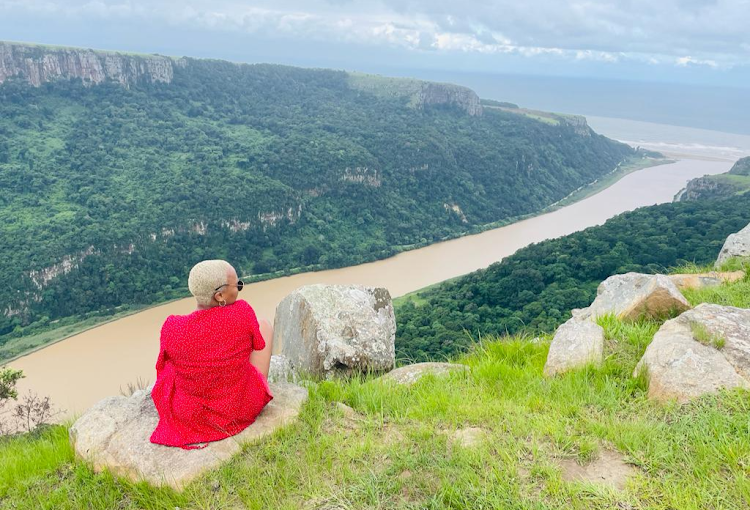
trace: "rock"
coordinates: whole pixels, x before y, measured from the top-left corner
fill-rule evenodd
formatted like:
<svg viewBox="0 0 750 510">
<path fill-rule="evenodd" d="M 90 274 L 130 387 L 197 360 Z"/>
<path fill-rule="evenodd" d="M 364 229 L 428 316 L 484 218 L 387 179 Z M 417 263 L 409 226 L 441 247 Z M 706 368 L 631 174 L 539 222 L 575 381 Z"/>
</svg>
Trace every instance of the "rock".
<svg viewBox="0 0 750 510">
<path fill-rule="evenodd" d="M 671 280 L 666 275 L 650 275 L 631 272 L 624 274 L 612 276 L 601 283 L 597 290 L 597 296 L 589 308 L 579 316 L 593 318 L 613 312 L 619 319 L 637 319 L 643 315 L 648 317 L 657 318 L 675 311 L 680 312 L 690 309 L 690 305 Z"/>
<path fill-rule="evenodd" d="M 675 398 L 682 403 L 699 396 L 717 392 L 720 388 L 750 387 L 750 310 L 711 304 L 701 304 L 694 309 L 664 323 L 654 337 L 634 371 L 635 377 L 644 371 L 649 381 L 649 397 L 661 400 Z"/>
<path fill-rule="evenodd" d="M 625 463 L 622 455 L 617 452 L 606 450 L 601 453 L 598 459 L 584 466 L 580 465 L 575 461 L 570 459 L 564 459 L 559 461 L 562 471 L 562 479 L 569 482 L 587 482 L 599 484 L 611 487 L 620 490 L 624 490 L 627 480 L 638 472 L 635 468 Z"/>
<path fill-rule="evenodd" d="M 298 383 L 298 376 L 290 361 L 286 356 L 280 355 L 271 355 L 268 378 L 268 382 L 287 382 Z"/>
<path fill-rule="evenodd" d="M 604 331 L 602 327 L 592 321 L 579 317 L 574 317 L 558 327 L 550 347 L 547 360 L 544 369 L 544 376 L 551 376 L 592 363 L 599 366 L 603 359 L 604 337 Z"/>
<path fill-rule="evenodd" d="M 140 56 L 103 51 L 95 51 L 88 49 L 53 47 L 0 42 L 0 84 L 12 77 L 20 77 L 37 88 L 43 83 L 60 79 L 81 79 L 84 85 L 99 84 L 108 80 L 115 81 L 126 87 L 142 81 L 171 83 L 175 68 L 186 66 L 186 60 L 154 55 Z"/>
<path fill-rule="evenodd" d="M 675 274 L 667 276 L 675 285 L 679 290 L 688 289 L 696 289 L 700 288 L 718 286 L 726 282 L 735 282 L 745 278 L 745 272 L 741 270 L 729 272 L 718 272 L 714 271 L 706 273 L 686 274 Z"/>
<path fill-rule="evenodd" d="M 588 307 L 580 309 L 572 309 L 571 312 L 572 317 L 575 318 L 585 319 L 589 317 L 590 317 L 591 313 Z"/>
<path fill-rule="evenodd" d="M 437 362 L 426 362 L 408 365 L 395 369 L 384 375 L 379 379 L 393 381 L 399 384 L 406 385 L 411 385 L 415 383 L 422 377 L 427 374 L 444 375 L 452 371 L 469 369 L 466 365 Z"/>
<path fill-rule="evenodd" d="M 334 375 L 345 375 L 355 372 L 382 371 L 391 369 L 395 363 L 395 338 L 396 324 L 393 306 L 387 289 L 352 285 L 311 285 L 302 287 L 285 297 L 277 307 L 274 328 L 274 348 L 287 357 L 298 373 L 329 378 Z"/>
<path fill-rule="evenodd" d="M 728 260 L 734 257 L 750 257 L 750 223 L 747 226 L 738 232 L 728 236 L 720 252 L 715 265 L 719 267 Z"/>
<path fill-rule="evenodd" d="M 211 443 L 206 448 L 198 450 L 185 450 L 175 447 L 152 444 L 149 439 L 158 422 L 158 414 L 151 398 L 149 390 L 139 390 L 129 397 L 118 396 L 105 398 L 86 411 L 72 426 L 69 431 L 70 440 L 76 456 L 90 462 L 96 472 L 106 469 L 114 474 L 134 481 L 143 480 L 157 486 L 167 485 L 180 490 L 189 482 L 203 473 L 216 467 L 241 450 L 242 444 L 256 441 L 272 433 L 296 419 L 308 394 L 306 389 L 289 383 L 276 383 L 270 385 L 274 398 L 263 410 L 254 423 L 237 435 Z"/>
</svg>

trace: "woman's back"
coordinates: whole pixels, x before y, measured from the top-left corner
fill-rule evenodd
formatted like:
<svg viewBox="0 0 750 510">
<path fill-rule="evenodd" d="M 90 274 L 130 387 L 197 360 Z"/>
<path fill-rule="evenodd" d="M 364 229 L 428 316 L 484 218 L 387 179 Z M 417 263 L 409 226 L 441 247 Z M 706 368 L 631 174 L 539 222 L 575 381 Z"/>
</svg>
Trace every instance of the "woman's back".
<svg viewBox="0 0 750 510">
<path fill-rule="evenodd" d="M 251 306 L 243 300 L 237 300 L 231 305 L 200 310 L 184 316 L 175 315 L 169 316 L 162 327 L 160 343 L 161 347 L 156 366 L 157 380 L 151 395 L 159 413 L 160 421 L 150 440 L 155 443 L 176 446 L 217 440 L 236 434 L 252 423 L 266 404 L 273 398 L 265 378 L 249 361 L 251 351 L 265 348 L 265 342 L 260 332 L 257 319 Z"/>
</svg>

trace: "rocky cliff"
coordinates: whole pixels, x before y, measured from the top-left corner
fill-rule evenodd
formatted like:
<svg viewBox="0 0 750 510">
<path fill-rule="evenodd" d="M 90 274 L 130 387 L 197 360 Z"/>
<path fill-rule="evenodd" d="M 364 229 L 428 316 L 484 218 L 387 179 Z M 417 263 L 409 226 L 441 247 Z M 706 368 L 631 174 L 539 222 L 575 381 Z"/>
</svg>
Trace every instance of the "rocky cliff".
<svg viewBox="0 0 750 510">
<path fill-rule="evenodd" d="M 24 44 L 0 41 L 0 84 L 11 78 L 20 78 L 37 87 L 43 83 L 59 79 L 80 78 L 86 85 L 99 84 L 110 79 L 127 87 L 142 80 L 169 83 L 173 80 L 175 66 L 187 66 L 188 59 L 182 58 L 178 59 L 156 55 L 141 55 L 77 48 Z M 419 109 L 432 105 L 454 105 L 472 116 L 482 115 L 482 108 L 479 97 L 472 89 L 457 85 L 398 78 L 385 78 L 377 76 L 352 74 L 358 78 L 352 82 L 354 87 L 381 95 L 408 97 L 410 106 Z"/>
<path fill-rule="evenodd" d="M 750 176 L 750 157 L 746 157 L 737 161 L 733 166 L 728 173 L 732 175 Z"/>
<path fill-rule="evenodd" d="M 151 82 L 171 82 L 175 66 L 184 65 L 185 60 L 153 55 L 136 55 L 97 51 L 86 49 L 28 45 L 4 42 L 0 42 L 0 83 L 15 77 L 25 80 L 35 86 L 58 79 L 80 78 L 85 84 L 98 84 L 111 79 L 126 87 L 144 79 Z"/>
<path fill-rule="evenodd" d="M 737 161 L 727 174 L 722 174 L 710 176 L 705 176 L 690 180 L 685 188 L 674 197 L 674 201 L 682 201 L 712 199 L 723 198 L 738 194 L 744 193 L 750 190 L 750 157 L 746 157 Z"/>
<path fill-rule="evenodd" d="M 474 91 L 466 87 L 453 84 L 430 82 L 407 78 L 396 78 L 358 73 L 349 73 L 349 85 L 354 89 L 384 97 L 406 98 L 410 107 L 417 109 L 423 109 L 427 106 L 440 105 L 451 105 L 459 108 L 471 116 L 481 116 L 483 111 L 480 99 Z"/>
<path fill-rule="evenodd" d="M 448 104 L 457 106 L 471 116 L 482 115 L 482 107 L 480 103 L 480 99 L 474 91 L 468 88 L 456 85 L 427 82 L 423 82 L 421 89 L 417 94 L 417 98 L 418 106 L 422 108 L 427 105 Z"/>
</svg>

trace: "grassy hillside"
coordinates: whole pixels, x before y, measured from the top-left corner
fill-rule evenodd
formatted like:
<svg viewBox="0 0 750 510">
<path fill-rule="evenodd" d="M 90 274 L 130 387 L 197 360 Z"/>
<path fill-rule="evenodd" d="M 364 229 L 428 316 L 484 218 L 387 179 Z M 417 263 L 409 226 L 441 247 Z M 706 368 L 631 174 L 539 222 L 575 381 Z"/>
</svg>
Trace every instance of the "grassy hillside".
<svg viewBox="0 0 750 510">
<path fill-rule="evenodd" d="M 624 323 L 607 316 L 599 321 L 606 333 L 606 360 L 602 368 L 586 368 L 547 380 L 541 375 L 551 337 L 487 336 L 455 361 L 471 367 L 468 373 L 439 378 L 428 376 L 409 389 L 366 378 L 308 383 L 311 395 L 299 422 L 259 444 L 248 446 L 227 464 L 191 484 L 183 493 L 122 481 L 105 474 L 94 474 L 86 465 L 74 460 L 63 425 L 30 436 L 0 440 L 0 508 L 39 509 L 196 509 L 200 508 L 347 509 L 496 509 L 741 509 L 750 506 L 750 421 L 750 393 L 740 389 L 701 399 L 685 406 L 648 402 L 646 382 L 630 377 L 634 367 L 660 325 L 651 321 Z M 576 465 L 587 466 L 598 459 L 619 456 L 634 469 L 622 492 L 589 482 L 564 481 Z M 750 307 L 750 276 L 743 281 L 716 288 L 707 293 L 685 293 L 692 303 L 711 302 Z M 484 438 L 473 447 L 451 442 L 454 433 L 470 426 Z M 335 405 L 342 401 L 356 410 L 356 417 L 346 417 Z"/>
</svg>

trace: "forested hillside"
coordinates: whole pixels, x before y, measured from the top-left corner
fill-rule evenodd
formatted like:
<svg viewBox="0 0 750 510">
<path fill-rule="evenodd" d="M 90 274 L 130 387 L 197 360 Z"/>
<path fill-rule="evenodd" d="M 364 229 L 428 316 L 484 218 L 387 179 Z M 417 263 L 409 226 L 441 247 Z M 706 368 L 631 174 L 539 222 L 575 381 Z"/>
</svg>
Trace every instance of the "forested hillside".
<svg viewBox="0 0 750 510">
<path fill-rule="evenodd" d="M 487 223 L 535 212 L 608 172 L 634 153 L 633 149 L 592 132 L 581 118 L 559 116 L 551 122 L 481 106 L 473 91 L 454 86 L 272 65 L 239 65 L 221 61 L 111 56 L 41 48 L 19 49 L 5 43 L 0 90 L 0 282 L 5 290 L 0 298 L 0 340 L 30 324 L 44 325 L 64 317 L 185 295 L 188 270 L 202 258 L 226 258 L 244 275 L 306 267 L 336 267 L 386 257 L 401 249 L 455 236 Z M 67 79 L 54 60 L 85 76 Z M 71 65 L 85 56 L 88 67 Z"/>
<path fill-rule="evenodd" d="M 397 308 L 397 357 L 417 360 L 440 359 L 462 351 L 480 335 L 525 332 L 551 332 L 571 316 L 570 309 L 587 307 L 593 301 L 599 283 L 612 275 L 632 271 L 650 273 L 664 272 L 671 267 L 688 263 L 707 264 L 715 260 L 727 236 L 745 227 L 750 221 L 750 193 L 730 199 L 672 203 L 642 208 L 613 218 L 601 226 L 592 227 L 570 235 L 531 245 L 484 269 L 420 292 Z"/>
</svg>

